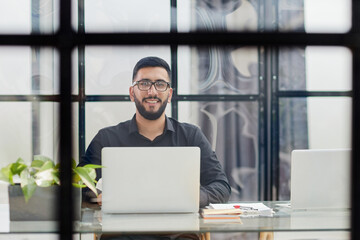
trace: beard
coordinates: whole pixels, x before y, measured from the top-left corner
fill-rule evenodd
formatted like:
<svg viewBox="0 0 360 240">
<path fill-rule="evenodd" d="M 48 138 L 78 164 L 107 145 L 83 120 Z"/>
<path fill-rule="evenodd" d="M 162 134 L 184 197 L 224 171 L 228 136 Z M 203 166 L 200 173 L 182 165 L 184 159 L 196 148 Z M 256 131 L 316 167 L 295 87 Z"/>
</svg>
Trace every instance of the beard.
<svg viewBox="0 0 360 240">
<path fill-rule="evenodd" d="M 154 97 L 145 98 L 141 101 L 143 102 L 148 99 L 156 99 L 160 101 L 161 105 L 157 112 L 151 112 L 147 111 L 142 103 L 138 100 L 134 94 L 134 96 L 135 104 L 137 109 L 141 116 L 148 120 L 155 120 L 159 118 L 164 112 L 167 105 L 168 97 L 166 99 L 162 104 L 162 102 L 160 98 Z"/>
</svg>

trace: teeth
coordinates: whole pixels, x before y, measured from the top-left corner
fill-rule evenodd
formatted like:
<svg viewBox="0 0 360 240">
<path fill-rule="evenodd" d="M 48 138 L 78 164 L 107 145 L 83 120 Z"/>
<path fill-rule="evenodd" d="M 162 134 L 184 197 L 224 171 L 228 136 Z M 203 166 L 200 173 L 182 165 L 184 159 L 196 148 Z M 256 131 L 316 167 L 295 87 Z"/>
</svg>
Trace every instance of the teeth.
<svg viewBox="0 0 360 240">
<path fill-rule="evenodd" d="M 148 101 L 148 103 L 157 103 L 157 101 Z"/>
</svg>

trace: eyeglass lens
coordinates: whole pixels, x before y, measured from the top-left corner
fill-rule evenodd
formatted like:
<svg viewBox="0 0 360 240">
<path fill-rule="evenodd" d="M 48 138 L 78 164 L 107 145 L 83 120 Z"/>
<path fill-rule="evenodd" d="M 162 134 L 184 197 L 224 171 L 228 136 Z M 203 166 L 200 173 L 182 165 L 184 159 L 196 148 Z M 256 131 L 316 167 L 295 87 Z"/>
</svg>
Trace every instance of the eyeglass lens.
<svg viewBox="0 0 360 240">
<path fill-rule="evenodd" d="M 148 90 L 150 89 L 152 85 L 154 85 L 156 90 L 160 91 L 164 91 L 167 90 L 168 86 L 168 83 L 162 80 L 159 80 L 154 82 L 146 80 L 141 80 L 137 82 L 137 84 L 140 90 Z"/>
</svg>

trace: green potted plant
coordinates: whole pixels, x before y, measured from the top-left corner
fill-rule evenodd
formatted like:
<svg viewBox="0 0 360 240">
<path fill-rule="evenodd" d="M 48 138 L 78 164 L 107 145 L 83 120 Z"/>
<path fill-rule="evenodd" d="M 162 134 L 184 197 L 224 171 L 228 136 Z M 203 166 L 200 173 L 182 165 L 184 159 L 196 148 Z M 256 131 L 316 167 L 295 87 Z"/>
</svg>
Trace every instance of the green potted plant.
<svg viewBox="0 0 360 240">
<path fill-rule="evenodd" d="M 25 163 L 23 159 L 19 158 L 16 162 L 10 164 L 0 170 L 0 179 L 9 183 L 10 220 L 56 220 L 55 205 L 57 201 L 57 194 L 60 183 L 59 172 L 60 164 L 55 164 L 50 158 L 40 155 L 36 155 L 30 165 Z M 77 166 L 75 160 L 72 160 L 72 169 L 73 179 L 72 177 L 73 186 L 78 190 L 74 192 L 74 198 L 76 202 L 75 217 L 79 218 L 80 213 L 81 195 L 81 188 L 88 187 L 97 195 L 96 185 L 96 168 L 100 168 L 103 166 L 90 164 L 82 167 Z M 14 177 L 17 176 L 19 184 L 15 184 Z"/>
</svg>

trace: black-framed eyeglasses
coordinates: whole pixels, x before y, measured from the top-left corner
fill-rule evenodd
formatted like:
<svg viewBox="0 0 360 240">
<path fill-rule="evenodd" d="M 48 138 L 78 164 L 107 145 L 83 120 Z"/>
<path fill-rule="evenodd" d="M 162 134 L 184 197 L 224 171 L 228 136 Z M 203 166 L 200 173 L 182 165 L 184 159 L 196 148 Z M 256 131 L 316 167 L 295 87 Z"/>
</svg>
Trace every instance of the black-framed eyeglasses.
<svg viewBox="0 0 360 240">
<path fill-rule="evenodd" d="M 170 83 L 167 82 L 163 80 L 159 80 L 155 81 L 154 82 L 149 80 L 143 79 L 144 80 L 140 80 L 133 83 L 133 86 L 137 85 L 139 89 L 139 90 L 144 91 L 148 91 L 154 84 L 155 89 L 158 91 L 163 92 L 167 90 L 170 86 Z"/>
</svg>

